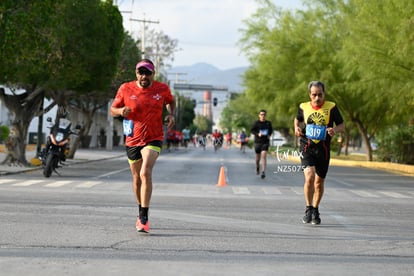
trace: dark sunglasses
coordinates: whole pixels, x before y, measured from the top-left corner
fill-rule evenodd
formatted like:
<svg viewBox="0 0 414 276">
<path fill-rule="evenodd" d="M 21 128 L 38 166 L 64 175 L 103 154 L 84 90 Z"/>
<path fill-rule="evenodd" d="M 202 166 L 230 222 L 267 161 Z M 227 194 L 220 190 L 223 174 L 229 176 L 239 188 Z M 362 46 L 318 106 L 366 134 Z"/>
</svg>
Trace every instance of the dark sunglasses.
<svg viewBox="0 0 414 276">
<path fill-rule="evenodd" d="M 153 72 L 150 71 L 146 69 L 141 69 L 141 68 L 137 70 L 137 73 L 140 75 L 151 76 Z"/>
</svg>

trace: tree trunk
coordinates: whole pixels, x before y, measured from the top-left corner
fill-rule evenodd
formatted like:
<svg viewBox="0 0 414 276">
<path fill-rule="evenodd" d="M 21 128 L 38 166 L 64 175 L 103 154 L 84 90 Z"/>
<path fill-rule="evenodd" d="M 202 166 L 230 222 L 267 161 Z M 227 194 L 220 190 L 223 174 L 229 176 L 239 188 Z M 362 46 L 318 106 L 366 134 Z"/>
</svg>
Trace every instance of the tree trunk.
<svg viewBox="0 0 414 276">
<path fill-rule="evenodd" d="M 346 157 L 349 153 L 349 146 L 350 134 L 348 129 L 346 128 L 343 134 L 344 144 L 345 142 L 344 153 Z"/>
<path fill-rule="evenodd" d="M 1 164 L 13 165 L 28 166 L 29 164 L 26 159 L 26 145 L 25 141 L 20 137 L 26 137 L 27 133 L 28 125 L 26 124 L 17 125 L 13 122 L 9 136 L 6 141 L 5 145 L 7 152 L 6 159 Z"/>
<path fill-rule="evenodd" d="M 370 142 L 370 138 L 369 140 L 368 135 L 366 128 L 363 125 L 361 121 L 358 119 L 354 119 L 353 121 L 356 125 L 360 133 L 364 144 L 365 144 L 367 152 L 367 161 L 373 161 L 372 150 Z"/>
<path fill-rule="evenodd" d="M 84 114 L 83 118 L 86 120 L 84 124 L 85 125 L 82 125 L 78 135 L 76 137 L 73 145 L 70 149 L 68 157 L 69 159 L 73 159 L 75 155 L 77 149 L 81 142 L 82 138 L 88 135 L 93 122 L 93 118 L 95 113 L 95 111 L 82 111 L 84 110 L 80 111 Z"/>
<path fill-rule="evenodd" d="M 24 166 L 28 166 L 29 164 L 26 159 L 26 139 L 30 122 L 34 117 L 38 115 L 40 110 L 43 96 L 40 90 L 32 91 L 25 90 L 26 92 L 19 94 L 12 94 L 10 95 L 5 93 L 4 88 L 0 92 L 0 98 L 4 103 L 7 108 L 13 115 L 13 119 L 9 136 L 9 147 L 6 146 L 8 152 L 6 158 L 2 163 L 10 165 L 15 164 Z"/>
</svg>

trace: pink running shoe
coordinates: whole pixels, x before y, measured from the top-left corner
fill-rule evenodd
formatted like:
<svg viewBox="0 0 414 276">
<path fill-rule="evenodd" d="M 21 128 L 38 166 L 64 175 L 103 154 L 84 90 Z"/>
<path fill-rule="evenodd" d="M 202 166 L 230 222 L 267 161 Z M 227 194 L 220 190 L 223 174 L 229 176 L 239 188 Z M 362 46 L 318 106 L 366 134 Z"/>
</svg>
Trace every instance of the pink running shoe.
<svg viewBox="0 0 414 276">
<path fill-rule="evenodd" d="M 145 224 L 142 224 L 141 220 L 138 217 L 136 223 L 136 228 L 138 232 L 145 233 L 149 233 L 150 227 L 149 219 Z"/>
</svg>

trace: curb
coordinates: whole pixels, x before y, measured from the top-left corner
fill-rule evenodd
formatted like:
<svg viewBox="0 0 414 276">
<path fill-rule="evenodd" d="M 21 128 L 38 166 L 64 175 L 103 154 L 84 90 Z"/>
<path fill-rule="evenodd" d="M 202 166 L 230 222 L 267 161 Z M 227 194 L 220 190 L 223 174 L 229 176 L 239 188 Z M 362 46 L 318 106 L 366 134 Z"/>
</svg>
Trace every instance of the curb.
<svg viewBox="0 0 414 276">
<path fill-rule="evenodd" d="M 13 170 L 2 170 L 1 165 L 0 168 L 0 177 L 2 176 L 16 174 L 24 173 L 43 169 L 42 165 L 38 165 L 40 166 L 32 166 L 28 167 L 18 166 L 12 167 L 14 166 L 8 166 L 6 167 L 13 168 Z M 124 157 L 126 155 L 124 154 L 120 154 L 118 155 L 104 157 L 97 159 L 70 159 L 66 161 L 65 166 L 69 166 L 82 163 L 88 163 L 102 160 L 106 160 L 116 158 Z"/>
</svg>

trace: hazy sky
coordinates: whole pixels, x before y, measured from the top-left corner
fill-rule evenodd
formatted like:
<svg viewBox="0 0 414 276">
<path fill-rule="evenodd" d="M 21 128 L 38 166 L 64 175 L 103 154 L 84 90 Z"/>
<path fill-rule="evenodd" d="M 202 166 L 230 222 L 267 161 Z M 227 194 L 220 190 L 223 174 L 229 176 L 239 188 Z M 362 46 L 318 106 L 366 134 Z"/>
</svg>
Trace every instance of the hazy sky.
<svg viewBox="0 0 414 276">
<path fill-rule="evenodd" d="M 241 22 L 255 12 L 257 7 L 254 0 L 131 0 L 118 0 L 117 3 L 123 15 L 125 28 L 138 40 L 143 23 L 129 20 L 132 19 L 158 21 L 158 24 L 150 24 L 150 28 L 162 32 L 173 39 L 177 39 L 180 51 L 176 52 L 173 66 L 191 65 L 198 62 L 204 62 L 209 63 L 221 69 L 228 69 L 248 65 L 248 61 L 242 54 L 236 44 L 241 36 L 239 29 L 246 26 Z M 301 0 L 272 0 L 274 4 L 284 9 L 290 9 L 301 8 Z"/>
</svg>

